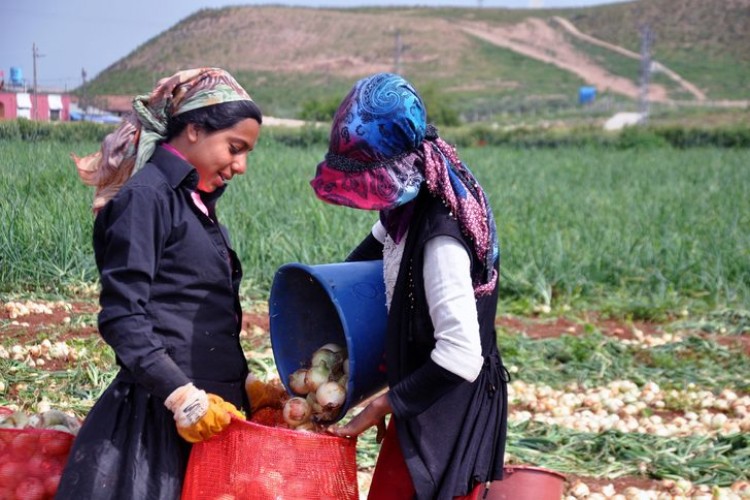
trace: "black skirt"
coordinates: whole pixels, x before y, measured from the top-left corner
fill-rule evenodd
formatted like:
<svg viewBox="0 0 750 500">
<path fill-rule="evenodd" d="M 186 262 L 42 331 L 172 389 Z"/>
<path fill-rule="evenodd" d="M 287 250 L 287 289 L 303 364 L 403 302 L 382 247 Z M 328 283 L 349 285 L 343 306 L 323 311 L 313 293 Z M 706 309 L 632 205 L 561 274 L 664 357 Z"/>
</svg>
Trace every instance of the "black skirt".
<svg viewBox="0 0 750 500">
<path fill-rule="evenodd" d="M 457 496 L 467 495 L 478 484 L 502 479 L 507 428 L 507 383 L 509 379 L 496 348 L 493 348 L 476 380 L 472 383 L 462 384 L 442 398 L 421 414 L 406 420 L 396 420 L 400 445 L 414 484 L 417 499 L 447 500 Z"/>
<path fill-rule="evenodd" d="M 191 445 L 180 437 L 176 430 L 173 414 L 165 407 L 161 399 L 153 396 L 138 384 L 117 377 L 105 391 L 86 417 L 74 442 L 55 497 L 61 500 L 82 499 L 93 500 L 116 499 L 179 499 Z"/>
</svg>

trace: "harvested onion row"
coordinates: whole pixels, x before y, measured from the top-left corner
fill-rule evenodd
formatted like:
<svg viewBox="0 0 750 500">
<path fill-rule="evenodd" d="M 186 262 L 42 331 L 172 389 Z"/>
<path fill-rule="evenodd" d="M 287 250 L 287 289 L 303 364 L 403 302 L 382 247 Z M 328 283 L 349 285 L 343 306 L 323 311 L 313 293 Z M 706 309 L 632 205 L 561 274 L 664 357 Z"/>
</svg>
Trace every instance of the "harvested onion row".
<svg viewBox="0 0 750 500">
<path fill-rule="evenodd" d="M 659 489 L 645 489 L 629 486 L 620 491 L 616 490 L 615 486 L 611 483 L 601 486 L 587 485 L 584 480 L 577 479 L 572 484 L 568 484 L 564 493 L 564 500 L 575 500 L 579 499 L 596 500 L 684 500 L 688 498 L 696 500 L 742 500 L 750 498 L 750 482 L 743 480 L 738 480 L 728 487 L 721 487 L 705 485 L 697 485 L 685 479 L 663 479 L 658 485 Z"/>
<path fill-rule="evenodd" d="M 22 362 L 31 368 L 44 366 L 48 362 L 52 360 L 74 361 L 80 357 L 85 352 L 79 352 L 67 345 L 64 341 L 52 342 L 46 338 L 40 343 L 26 346 L 18 345 L 13 345 L 9 350 L 0 345 L 0 359 L 10 359 Z"/>
<path fill-rule="evenodd" d="M 2 308 L 9 318 L 13 319 L 34 314 L 43 314 L 52 315 L 54 309 L 62 309 L 68 311 L 72 309 L 71 305 L 62 301 L 50 302 L 51 301 L 34 302 L 27 300 L 22 302 L 18 301 L 11 301 L 4 303 Z"/>
<path fill-rule="evenodd" d="M 640 387 L 631 381 L 617 379 L 602 387 L 584 389 L 576 384 L 571 384 L 564 390 L 554 389 L 548 386 L 531 384 L 521 381 L 513 381 L 508 387 L 511 412 L 509 419 L 515 422 L 531 420 L 550 425 L 557 425 L 585 432 L 600 432 L 611 429 L 626 432 L 637 432 L 668 436 L 684 436 L 696 434 L 725 435 L 741 432 L 750 432 L 750 396 L 738 394 L 726 388 L 718 395 L 689 386 L 685 391 L 663 390 L 653 382 L 649 382 Z M 671 407 L 688 408 L 680 415 L 672 416 L 653 414 Z"/>
<path fill-rule="evenodd" d="M 18 410 L 0 417 L 0 428 L 11 429 L 47 429 L 65 432 L 76 435 L 81 425 L 78 419 L 59 410 L 51 409 L 40 413 L 29 415 L 22 411 Z"/>
</svg>

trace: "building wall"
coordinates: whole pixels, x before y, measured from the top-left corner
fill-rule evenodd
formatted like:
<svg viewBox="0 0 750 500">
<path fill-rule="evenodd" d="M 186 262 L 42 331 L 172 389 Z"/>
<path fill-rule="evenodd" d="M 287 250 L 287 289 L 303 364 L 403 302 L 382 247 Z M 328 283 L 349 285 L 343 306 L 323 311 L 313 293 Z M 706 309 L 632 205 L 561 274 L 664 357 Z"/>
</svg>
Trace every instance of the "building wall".
<svg viewBox="0 0 750 500">
<path fill-rule="evenodd" d="M 48 94 L 39 93 L 36 97 L 32 94 L 30 95 L 32 107 L 30 118 L 40 121 L 50 121 L 51 116 L 49 103 Z M 0 92 L 0 119 L 14 119 L 18 117 L 17 106 L 16 92 Z M 65 94 L 59 94 L 62 102 L 62 107 L 59 111 L 58 121 L 70 121 L 70 96 Z"/>
<path fill-rule="evenodd" d="M 16 110 L 16 98 L 14 93 L 4 92 L 0 92 L 0 119 L 13 119 L 17 117 Z"/>
</svg>

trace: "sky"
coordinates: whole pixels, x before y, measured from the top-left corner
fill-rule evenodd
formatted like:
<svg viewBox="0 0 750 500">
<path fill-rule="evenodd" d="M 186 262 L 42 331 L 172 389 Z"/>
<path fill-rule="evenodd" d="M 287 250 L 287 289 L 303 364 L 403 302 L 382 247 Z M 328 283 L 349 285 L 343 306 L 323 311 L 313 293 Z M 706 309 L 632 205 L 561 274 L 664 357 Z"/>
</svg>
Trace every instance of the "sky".
<svg viewBox="0 0 750 500">
<path fill-rule="evenodd" d="M 444 7 L 449 6 L 493 8 L 555 8 L 589 6 L 616 2 L 621 0 L 346 0 L 234 0 L 0 0 L 0 69 L 8 82 L 11 67 L 20 68 L 21 74 L 30 87 L 33 83 L 35 59 L 37 84 L 40 89 L 72 90 L 82 84 L 84 70 L 87 81 L 133 51 L 139 46 L 202 8 L 218 8 L 236 5 L 287 5 L 311 7 L 408 6 Z"/>
</svg>

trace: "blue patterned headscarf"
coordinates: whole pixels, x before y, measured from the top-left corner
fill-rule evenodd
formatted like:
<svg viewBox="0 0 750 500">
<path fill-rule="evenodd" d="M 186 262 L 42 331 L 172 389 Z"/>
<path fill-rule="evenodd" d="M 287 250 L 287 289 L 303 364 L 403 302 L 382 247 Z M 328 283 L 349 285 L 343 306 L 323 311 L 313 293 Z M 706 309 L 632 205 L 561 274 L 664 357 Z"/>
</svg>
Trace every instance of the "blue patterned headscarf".
<svg viewBox="0 0 750 500">
<path fill-rule="evenodd" d="M 426 113 L 421 99 L 414 88 L 399 75 L 388 73 L 381 73 L 358 81 L 342 102 L 334 118 L 330 136 L 329 149 L 324 162 L 319 165 L 316 177 L 312 183 L 316 193 L 323 200 L 331 203 L 369 210 L 379 210 L 393 208 L 404 204 L 415 198 L 424 179 L 421 173 L 414 165 L 418 158 L 418 149 L 424 139 L 426 128 Z"/>
<path fill-rule="evenodd" d="M 476 255 L 484 265 L 482 276 L 473 276 L 476 296 L 488 294 L 496 286 L 497 276 L 494 264 L 499 254 L 494 218 L 482 188 L 451 146 L 440 139 L 434 127 L 427 125 L 425 106 L 420 96 L 408 81 L 394 73 L 379 73 L 358 81 L 343 101 L 334 116 L 328 150 L 324 161 L 319 164 L 311 185 L 319 198 L 329 203 L 367 210 L 378 210 L 389 234 L 397 241 L 408 227 L 415 199 L 425 181 L 430 194 L 443 200 L 471 242 Z"/>
</svg>

